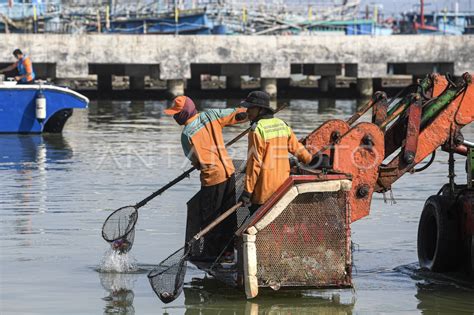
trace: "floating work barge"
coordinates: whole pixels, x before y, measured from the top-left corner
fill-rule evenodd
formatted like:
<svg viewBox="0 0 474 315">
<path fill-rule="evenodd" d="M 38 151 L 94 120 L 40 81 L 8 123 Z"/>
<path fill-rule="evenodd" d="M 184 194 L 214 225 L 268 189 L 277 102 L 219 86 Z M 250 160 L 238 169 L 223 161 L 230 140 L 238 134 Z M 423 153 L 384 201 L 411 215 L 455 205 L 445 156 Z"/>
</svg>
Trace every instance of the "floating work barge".
<svg viewBox="0 0 474 315">
<path fill-rule="evenodd" d="M 385 93 L 377 92 L 370 101 L 346 121 L 330 119 L 301 140 L 312 154 L 327 155 L 330 163 L 311 170 L 303 166 L 292 168 L 292 174 L 271 198 L 250 217 L 246 208 L 237 210 L 237 223 L 239 227 L 235 233 L 238 256 L 235 264 L 218 264 L 201 260 L 206 240 L 191 249 L 191 262 L 214 277 L 234 287 L 244 288 L 247 298 L 257 297 L 260 288 L 268 287 L 277 290 L 283 287 L 338 288 L 351 286 L 352 264 L 350 223 L 369 215 L 373 192 L 384 193 L 391 190 L 392 184 L 406 173 L 420 172 L 428 168 L 433 159 L 422 167 L 415 167 L 440 148 L 450 153 L 448 173 L 450 179 L 437 196 L 428 197 L 420 219 L 418 237 L 418 253 L 420 266 L 436 272 L 462 271 L 474 276 L 474 144 L 464 140 L 460 129 L 474 121 L 474 89 L 471 75 L 466 73 L 459 80 L 435 74 L 405 88 L 396 99 L 389 101 Z M 188 202 L 187 241 L 199 231 L 198 193 Z M 467 185 L 454 184 L 454 153 L 467 156 Z M 240 161 L 236 163 L 237 196 L 242 192 L 245 163 Z M 370 108 L 373 112 L 371 122 L 357 122 Z"/>
<path fill-rule="evenodd" d="M 281 287 L 351 287 L 351 269 L 350 210 L 348 206 L 348 197 L 351 187 L 351 180 L 344 174 L 324 174 L 320 172 L 311 172 L 314 174 L 290 176 L 268 202 L 247 219 L 236 233 L 236 241 L 238 245 L 238 264 L 224 268 L 220 265 L 211 267 L 211 263 L 194 262 L 198 267 L 207 271 L 218 279 L 234 287 L 244 286 L 248 298 L 257 296 L 259 287 L 270 287 L 277 290 Z M 200 227 L 193 225 L 193 217 L 197 212 L 191 201 L 188 214 L 188 236 Z M 238 222 L 248 217 L 248 209 L 240 208 L 238 212 Z M 238 175 L 238 186 L 242 186 L 245 174 L 241 171 Z M 200 251 L 196 248 L 195 253 Z"/>
<path fill-rule="evenodd" d="M 308 286 L 320 288 L 331 287 L 350 287 L 352 266 L 351 257 L 350 224 L 350 210 L 348 206 L 348 197 L 351 187 L 351 182 L 346 175 L 325 175 L 321 173 L 317 175 L 300 175 L 290 177 L 264 206 L 259 209 L 237 232 L 242 267 L 238 279 L 242 277 L 247 297 L 257 297 L 259 287 L 269 287 L 276 290 L 282 287 L 303 287 Z"/>
</svg>

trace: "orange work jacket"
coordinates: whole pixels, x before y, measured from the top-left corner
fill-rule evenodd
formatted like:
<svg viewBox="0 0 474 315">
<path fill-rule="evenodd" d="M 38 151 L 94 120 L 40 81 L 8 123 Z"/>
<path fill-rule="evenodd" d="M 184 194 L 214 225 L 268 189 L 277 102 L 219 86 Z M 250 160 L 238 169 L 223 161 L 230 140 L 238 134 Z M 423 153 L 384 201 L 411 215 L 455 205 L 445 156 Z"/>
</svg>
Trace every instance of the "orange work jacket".
<svg viewBox="0 0 474 315">
<path fill-rule="evenodd" d="M 249 134 L 248 153 L 248 157 L 246 169 L 245 190 L 252 194 L 251 201 L 254 204 L 264 204 L 270 197 L 282 184 L 289 177 L 290 171 L 289 157 L 288 153 L 295 155 L 300 161 L 306 164 L 311 161 L 312 156 L 298 140 L 289 126 L 283 120 L 276 118 L 270 118 L 266 119 L 261 119 L 257 122 L 253 124 Z"/>
<path fill-rule="evenodd" d="M 240 119 L 236 118 L 236 114 L 247 111 L 244 107 L 237 109 L 212 109 L 201 112 L 191 118 L 186 122 L 182 134 L 181 141 L 184 153 L 190 159 L 194 166 L 197 166 L 201 172 L 200 177 L 202 186 L 212 186 L 224 182 L 236 171 L 225 147 L 222 132 L 223 127 L 246 121 L 246 118 Z"/>
</svg>

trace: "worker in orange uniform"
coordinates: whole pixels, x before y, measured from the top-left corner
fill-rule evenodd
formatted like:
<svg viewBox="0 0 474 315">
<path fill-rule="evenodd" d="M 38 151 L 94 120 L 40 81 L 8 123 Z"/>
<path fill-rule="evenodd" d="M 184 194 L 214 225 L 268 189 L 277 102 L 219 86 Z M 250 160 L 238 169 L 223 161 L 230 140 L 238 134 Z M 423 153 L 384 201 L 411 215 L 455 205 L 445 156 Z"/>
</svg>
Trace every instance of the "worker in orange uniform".
<svg viewBox="0 0 474 315">
<path fill-rule="evenodd" d="M 17 60 L 15 63 L 5 68 L 0 70 L 0 73 L 8 72 L 14 70 L 16 67 L 18 74 L 14 79 L 20 84 L 30 84 L 34 83 L 35 74 L 31 60 L 28 56 L 24 55 L 20 49 L 15 49 L 13 54 Z"/>
<path fill-rule="evenodd" d="M 168 115 L 172 115 L 177 123 L 184 126 L 181 137 L 182 147 L 185 155 L 200 172 L 201 187 L 199 200 L 200 210 L 200 222 L 201 230 L 221 214 L 233 206 L 236 202 L 234 167 L 231 159 L 225 147 L 222 132 L 223 127 L 247 121 L 246 108 L 230 109 L 211 109 L 198 113 L 191 98 L 184 96 L 179 96 L 174 99 L 172 107 L 163 111 Z M 235 213 L 219 225 L 207 236 L 204 243 L 205 247 L 199 260 L 215 260 L 222 252 L 227 244 L 223 257 L 224 261 L 232 261 L 234 256 L 233 233 L 236 229 L 237 221 Z"/>
<path fill-rule="evenodd" d="M 239 199 L 253 213 L 270 198 L 272 194 L 276 191 L 289 176 L 290 172 L 290 163 L 288 157 L 288 153 L 294 154 L 300 162 L 312 165 L 314 158 L 297 139 L 291 128 L 282 120 L 274 117 L 274 111 L 270 106 L 270 98 L 267 93 L 260 91 L 255 91 L 250 93 L 241 105 L 248 108 L 247 112 L 251 125 L 251 130 L 248 137 L 248 156 L 244 190 Z"/>
</svg>

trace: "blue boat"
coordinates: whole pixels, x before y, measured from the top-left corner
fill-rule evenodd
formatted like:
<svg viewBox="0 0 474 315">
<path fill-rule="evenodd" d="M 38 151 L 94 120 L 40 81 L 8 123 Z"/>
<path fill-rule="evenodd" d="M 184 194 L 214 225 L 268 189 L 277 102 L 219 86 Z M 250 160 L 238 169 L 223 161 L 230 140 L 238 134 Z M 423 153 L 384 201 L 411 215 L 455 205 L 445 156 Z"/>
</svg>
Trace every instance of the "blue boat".
<svg viewBox="0 0 474 315">
<path fill-rule="evenodd" d="M 88 98 L 68 88 L 44 84 L 18 85 L 14 85 L 14 82 L 4 82 L 0 84 L 0 133 L 40 133 L 44 132 L 57 133 L 62 132 L 64 125 L 73 112 L 73 108 L 87 108 L 89 102 Z"/>
</svg>

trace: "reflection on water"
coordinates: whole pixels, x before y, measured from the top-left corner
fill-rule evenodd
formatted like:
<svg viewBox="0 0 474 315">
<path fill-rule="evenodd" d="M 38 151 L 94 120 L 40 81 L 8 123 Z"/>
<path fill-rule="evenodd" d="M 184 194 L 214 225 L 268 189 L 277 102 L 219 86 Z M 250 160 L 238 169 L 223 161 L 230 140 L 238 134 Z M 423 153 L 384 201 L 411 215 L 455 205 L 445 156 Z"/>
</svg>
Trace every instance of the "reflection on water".
<svg viewBox="0 0 474 315">
<path fill-rule="evenodd" d="M 423 284 L 418 284 L 417 292 L 415 296 L 419 301 L 417 308 L 424 314 L 474 314 L 474 294 L 472 290 L 461 290 L 455 287 L 451 284 L 445 285 Z"/>
<path fill-rule="evenodd" d="M 262 291 L 258 298 L 251 300 L 246 300 L 241 291 L 227 287 L 216 280 L 209 278 L 194 279 L 183 288 L 184 314 L 188 315 L 209 314 L 233 314 L 237 315 L 278 314 L 352 314 L 355 303 L 355 298 L 351 290 L 342 290 L 322 291 L 317 293 L 301 290 L 281 290 L 277 293 L 269 289 Z M 104 314 L 135 314 L 134 300 L 136 296 L 134 289 L 137 282 L 147 277 L 142 273 L 99 273 L 100 282 L 107 295 L 101 299 L 105 301 Z M 162 312 L 154 312 L 165 314 L 175 314 L 176 307 L 165 307 Z"/>
<path fill-rule="evenodd" d="M 102 299 L 106 302 L 104 309 L 104 314 L 124 314 L 130 315 L 135 314 L 135 309 L 133 305 L 135 295 L 133 290 L 139 275 L 130 273 L 99 273 L 100 281 L 101 285 L 108 295 Z"/>
<path fill-rule="evenodd" d="M 73 151 L 67 141 L 61 134 L 57 135 L 52 134 L 50 135 L 2 135 L 0 138 L 0 146 L 1 150 L 0 159 L 0 171 L 12 171 L 18 175 L 14 178 L 15 189 L 8 192 L 8 196 L 1 194 L 2 198 L 0 204 L 7 204 L 13 200 L 22 207 L 12 207 L 11 215 L 15 216 L 13 223 L 13 229 L 16 234 L 24 235 L 37 234 L 43 231 L 33 228 L 32 215 L 47 212 L 47 202 L 45 193 L 48 189 L 48 181 L 47 174 L 48 170 L 57 170 L 66 171 L 69 162 L 73 156 Z M 28 247 L 34 244 L 31 238 L 25 238 L 19 244 L 19 246 Z"/>
<path fill-rule="evenodd" d="M 409 264 L 395 268 L 395 271 L 409 276 L 416 281 L 416 285 L 417 291 L 415 295 L 418 301 L 417 308 L 425 314 L 435 314 L 474 313 L 474 278 L 470 278 L 463 274 L 454 272 L 441 274 L 418 268 L 418 264 Z"/>
<path fill-rule="evenodd" d="M 201 187 L 196 173 L 140 209 L 133 252 L 140 266 L 149 266 L 136 274 L 99 273 L 100 285 L 95 272 L 84 266 L 99 265 L 103 252 L 110 247 L 100 236 L 101 225 L 112 210 L 139 201 L 176 176 L 185 164 L 180 142 L 180 127 L 169 117 L 165 117 L 161 111 L 170 104 L 160 101 L 93 101 L 88 111 L 76 111 L 61 135 L 0 135 L 0 313 L 63 314 L 95 314 L 99 313 L 138 314 L 162 313 L 173 314 L 301 314 L 413 312 L 433 313 L 474 312 L 474 290 L 455 279 L 438 277 L 417 271 L 416 236 L 419 216 L 425 200 L 447 181 L 447 155 L 441 151 L 427 173 L 405 176 L 394 185 L 395 205 L 385 204 L 379 194 L 374 197 L 370 216 L 352 224 L 352 239 L 358 245 L 353 257 L 355 294 L 350 290 L 338 292 L 307 290 L 263 292 L 256 300 L 245 301 L 243 291 L 223 287 L 204 277 L 203 273 L 192 267 L 188 270 L 184 294 L 170 305 L 162 305 L 152 291 L 145 272 L 183 244 L 186 207 L 185 202 Z M 278 105 L 290 104 L 277 115 L 287 121 L 299 137 L 307 134 L 329 118 L 345 119 L 359 107 L 365 104 L 366 100 L 313 99 L 309 100 L 278 100 Z M 223 108 L 236 106 L 241 100 L 209 100 L 195 100 L 199 108 Z M 245 157 L 247 144 L 243 139 L 230 148 L 233 158 Z M 224 138 L 229 140 L 247 127 L 246 125 L 226 127 Z M 458 157 L 456 181 L 465 183 L 464 162 Z M 474 127 L 463 128 L 465 139 L 474 140 Z"/>
<path fill-rule="evenodd" d="M 276 293 L 272 290 L 268 290 L 262 289 L 259 295 L 256 299 L 248 300 L 244 298 L 241 290 L 231 289 L 212 279 L 205 278 L 203 279 L 195 279 L 183 288 L 184 298 L 184 303 L 186 307 L 185 315 L 212 314 L 241 314 L 246 315 L 271 314 L 352 314 L 354 303 L 354 299 L 350 290 L 334 291 L 330 291 L 327 295 L 321 294 L 315 296 L 303 290 L 281 290 Z M 346 301 L 341 301 L 341 293 L 346 296 Z"/>
<path fill-rule="evenodd" d="M 2 148 L 0 159 L 0 170 L 9 169 L 15 169 L 21 172 L 36 169 L 45 169 L 46 164 L 55 165 L 65 165 L 73 156 L 72 148 L 62 134 L 46 134 L 42 135 L 4 135 L 0 136 L 0 148 Z"/>
</svg>

